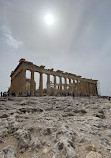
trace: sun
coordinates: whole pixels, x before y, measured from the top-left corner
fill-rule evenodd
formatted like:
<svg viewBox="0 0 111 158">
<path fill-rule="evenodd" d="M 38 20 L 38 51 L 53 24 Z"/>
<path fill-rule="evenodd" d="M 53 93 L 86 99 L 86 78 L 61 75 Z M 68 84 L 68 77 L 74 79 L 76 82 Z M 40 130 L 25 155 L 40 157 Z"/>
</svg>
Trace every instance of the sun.
<svg viewBox="0 0 111 158">
<path fill-rule="evenodd" d="M 44 19 L 45 19 L 46 24 L 51 25 L 54 23 L 54 18 L 52 14 L 47 14 Z"/>
</svg>

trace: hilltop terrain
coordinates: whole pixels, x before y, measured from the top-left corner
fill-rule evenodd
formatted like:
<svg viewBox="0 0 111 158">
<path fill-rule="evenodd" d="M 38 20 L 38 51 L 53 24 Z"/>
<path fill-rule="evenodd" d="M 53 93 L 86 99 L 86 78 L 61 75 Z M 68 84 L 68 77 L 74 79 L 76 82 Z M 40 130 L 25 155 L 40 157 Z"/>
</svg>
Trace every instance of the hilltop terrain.
<svg viewBox="0 0 111 158">
<path fill-rule="evenodd" d="M 45 97 L 26 97 L 4 98 L 0 98 L 0 158 L 62 158 L 111 158 L 111 100 L 94 97 L 87 98 L 87 97 L 82 98 L 78 97 L 74 99 L 71 97 L 55 97 L 47 96 Z"/>
</svg>

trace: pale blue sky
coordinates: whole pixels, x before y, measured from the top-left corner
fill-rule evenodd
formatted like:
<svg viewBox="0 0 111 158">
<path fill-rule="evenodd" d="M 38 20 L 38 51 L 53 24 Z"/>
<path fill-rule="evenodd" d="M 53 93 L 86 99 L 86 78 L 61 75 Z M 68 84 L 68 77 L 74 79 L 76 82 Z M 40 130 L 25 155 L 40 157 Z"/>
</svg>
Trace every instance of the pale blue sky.
<svg viewBox="0 0 111 158">
<path fill-rule="evenodd" d="M 12 70 L 16 67 L 20 58 L 24 58 L 27 60 L 32 62 L 37 65 L 45 65 L 47 69 L 52 67 L 56 70 L 58 69 L 80 75 L 87 78 L 97 79 L 100 81 L 101 95 L 111 95 L 111 87 L 110 83 L 111 77 L 111 16 L 111 0 L 17 0 L 0 0 L 0 91 L 6 91 L 10 84 L 10 74 Z M 53 25 L 49 26 L 45 23 L 44 18 L 47 13 L 50 13 L 54 16 L 55 22 Z"/>
</svg>

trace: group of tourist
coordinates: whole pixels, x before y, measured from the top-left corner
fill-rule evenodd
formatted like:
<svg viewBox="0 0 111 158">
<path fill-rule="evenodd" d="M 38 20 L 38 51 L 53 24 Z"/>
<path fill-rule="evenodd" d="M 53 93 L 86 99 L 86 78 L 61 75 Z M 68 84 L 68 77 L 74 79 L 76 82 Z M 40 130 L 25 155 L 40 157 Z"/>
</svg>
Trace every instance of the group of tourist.
<svg viewBox="0 0 111 158">
<path fill-rule="evenodd" d="M 67 96 L 73 96 L 71 97 L 75 98 L 75 96 L 81 96 L 85 97 L 85 96 L 89 97 L 91 96 L 85 95 L 81 95 L 83 94 L 78 95 L 73 93 L 74 94 L 72 94 L 68 92 L 69 93 L 63 93 L 62 91 L 62 96 L 66 97 Z M 9 92 L 1 92 L 0 95 L 1 93 L 1 97 L 8 97 L 9 96 Z M 109 100 L 110 102 L 111 98 L 110 96 L 97 96 L 100 98 L 105 98 Z M 27 96 L 31 96 L 31 92 L 29 90 L 27 93 Z M 16 96 L 15 92 L 11 92 L 13 93 L 10 95 L 15 97 Z M 18 96 L 22 96 L 22 92 L 18 94 L 20 95 Z M 53 95 L 52 93 L 51 95 Z"/>
<path fill-rule="evenodd" d="M 9 93 L 7 92 L 1 92 L 1 97 L 8 97 L 9 95 Z"/>
</svg>

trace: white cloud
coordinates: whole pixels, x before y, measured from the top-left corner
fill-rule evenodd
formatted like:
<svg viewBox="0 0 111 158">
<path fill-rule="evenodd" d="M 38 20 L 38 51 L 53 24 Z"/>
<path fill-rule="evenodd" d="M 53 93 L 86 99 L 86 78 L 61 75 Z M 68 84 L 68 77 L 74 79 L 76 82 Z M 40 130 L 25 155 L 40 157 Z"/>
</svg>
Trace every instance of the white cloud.
<svg viewBox="0 0 111 158">
<path fill-rule="evenodd" d="M 10 28 L 5 25 L 3 25 L 1 29 L 5 38 L 6 41 L 9 46 L 16 49 L 23 45 L 23 42 L 16 40 L 13 36 L 10 29 L 8 29 Z"/>
</svg>

